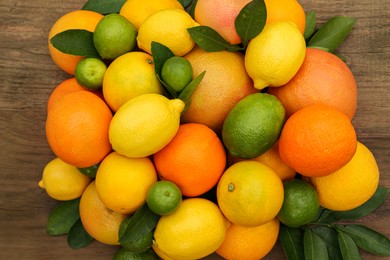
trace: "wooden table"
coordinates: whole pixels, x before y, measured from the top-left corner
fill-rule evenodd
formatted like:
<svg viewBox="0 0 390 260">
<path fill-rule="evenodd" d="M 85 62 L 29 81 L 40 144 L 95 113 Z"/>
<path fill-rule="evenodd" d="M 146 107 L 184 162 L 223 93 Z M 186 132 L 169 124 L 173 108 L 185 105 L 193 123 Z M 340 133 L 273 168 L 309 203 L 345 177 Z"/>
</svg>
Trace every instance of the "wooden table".
<svg viewBox="0 0 390 260">
<path fill-rule="evenodd" d="M 54 157 L 46 141 L 45 134 L 46 103 L 49 95 L 55 86 L 65 79 L 70 77 L 55 66 L 49 55 L 47 47 L 47 35 L 53 23 L 62 15 L 72 10 L 79 9 L 85 1 L 79 0 L 2 0 L 0 4 L 0 77 L 1 81 L 0 104 L 0 259 L 111 259 L 116 248 L 94 242 L 87 249 L 73 250 L 68 247 L 65 236 L 51 237 L 46 234 L 45 227 L 48 215 L 57 202 L 50 198 L 38 186 L 42 171 L 46 163 Z M 349 15 L 357 18 L 357 23 L 352 33 L 339 49 L 339 53 L 346 57 L 358 83 L 358 106 L 356 115 L 353 121 L 360 141 L 370 148 L 377 160 L 381 174 L 380 184 L 390 189 L 390 82 L 390 12 L 387 0 L 310 0 L 300 0 L 306 11 L 315 10 L 320 24 L 334 15 Z M 390 198 L 372 214 L 358 221 L 390 237 Z M 285 259 L 279 244 L 266 259 Z M 364 253 L 364 259 L 378 259 L 380 258 Z"/>
</svg>

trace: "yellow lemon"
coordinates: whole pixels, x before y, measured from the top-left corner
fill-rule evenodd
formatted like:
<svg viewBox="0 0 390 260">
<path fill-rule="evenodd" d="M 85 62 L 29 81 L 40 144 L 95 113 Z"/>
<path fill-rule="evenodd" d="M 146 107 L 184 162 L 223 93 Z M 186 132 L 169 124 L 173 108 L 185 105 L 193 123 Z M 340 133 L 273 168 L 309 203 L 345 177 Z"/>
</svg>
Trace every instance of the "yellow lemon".
<svg viewBox="0 0 390 260">
<path fill-rule="evenodd" d="M 43 171 L 42 179 L 39 183 L 39 187 L 45 189 L 48 195 L 54 199 L 62 201 L 71 200 L 80 197 L 88 185 L 91 181 L 91 178 L 81 173 L 76 167 L 64 162 L 60 158 L 55 158 L 46 165 Z"/>
<path fill-rule="evenodd" d="M 217 205 L 210 201 L 202 198 L 190 198 L 183 201 L 181 205 L 173 214 L 161 217 L 157 224 L 154 236 L 155 239 L 154 246 L 160 254 L 176 260 L 193 259 L 197 259 L 202 258 L 216 251 L 223 242 L 225 237 L 228 224 Z"/>
<path fill-rule="evenodd" d="M 245 58 L 245 66 L 249 76 L 253 79 L 255 88 L 262 89 L 268 86 L 273 87 L 277 87 L 286 84 L 296 74 L 303 62 L 305 56 L 306 46 L 304 38 L 302 34 L 294 23 L 290 22 L 275 22 L 265 26 L 262 32 L 250 41 L 247 48 Z"/>
<path fill-rule="evenodd" d="M 151 43 L 154 41 L 164 45 L 170 49 L 176 56 L 182 56 L 191 51 L 195 44 L 187 30 L 189 28 L 200 25 L 195 22 L 189 14 L 183 10 L 177 9 L 167 9 L 158 11 L 153 14 L 146 19 L 139 29 L 137 40 L 139 48 L 151 54 Z"/>
<path fill-rule="evenodd" d="M 157 175 L 153 163 L 148 157 L 140 158 L 129 158 L 112 151 L 106 158 L 105 156 L 98 169 L 95 182 L 97 191 L 101 200 L 106 207 L 114 211 L 125 214 L 130 214 L 136 211 L 144 203 L 145 203 L 147 191 L 152 184 L 157 181 Z"/>
<path fill-rule="evenodd" d="M 178 130 L 180 122 L 180 114 L 184 107 L 184 102 L 179 99 L 168 100 L 165 96 L 158 94 L 143 94 L 132 99 L 125 103 L 114 115 L 109 128 L 109 139 L 112 145 L 113 149 L 119 153 L 128 157 L 145 157 L 153 154 L 160 150 L 170 142 Z"/>
<path fill-rule="evenodd" d="M 153 59 L 151 55 L 143 52 L 129 52 L 115 59 L 109 66 L 106 71 L 103 82 L 103 91 L 104 99 L 113 111 L 117 111 L 122 105 L 132 98 L 145 93 L 155 93 L 162 94 L 163 90 L 157 77 L 155 72 Z"/>
</svg>

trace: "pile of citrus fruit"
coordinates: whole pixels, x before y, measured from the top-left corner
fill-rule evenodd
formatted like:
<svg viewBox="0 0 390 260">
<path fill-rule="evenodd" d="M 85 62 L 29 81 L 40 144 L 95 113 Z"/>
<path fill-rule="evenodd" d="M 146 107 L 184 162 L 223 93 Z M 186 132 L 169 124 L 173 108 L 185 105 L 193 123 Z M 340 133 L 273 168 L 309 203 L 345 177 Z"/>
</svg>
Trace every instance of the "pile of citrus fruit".
<svg viewBox="0 0 390 260">
<path fill-rule="evenodd" d="M 368 148 L 358 140 L 352 123 L 357 103 L 357 87 L 353 74 L 343 59 L 334 53 L 353 27 L 355 19 L 337 15 L 318 28 L 314 12 L 306 13 L 297 0 L 213 0 L 182 1 L 172 0 L 89 0 L 82 8 L 65 14 L 54 23 L 50 32 L 48 45 L 52 59 L 70 77 L 55 88 L 48 99 L 46 129 L 47 141 L 56 157 L 45 166 L 39 186 L 51 197 L 61 202 L 49 215 L 47 231 L 50 235 L 67 234 L 71 248 L 85 247 L 94 240 L 119 247 L 113 259 L 199 259 L 215 253 L 226 259 L 261 259 L 270 252 L 279 237 L 288 259 L 329 259 L 324 257 L 359 255 L 358 247 L 379 255 L 389 255 L 389 239 L 379 233 L 361 225 L 335 225 L 336 220 L 357 218 L 368 214 L 384 201 L 387 191 L 379 186 L 379 171 L 374 157 Z M 328 246 L 329 241 L 340 246 Z"/>
</svg>

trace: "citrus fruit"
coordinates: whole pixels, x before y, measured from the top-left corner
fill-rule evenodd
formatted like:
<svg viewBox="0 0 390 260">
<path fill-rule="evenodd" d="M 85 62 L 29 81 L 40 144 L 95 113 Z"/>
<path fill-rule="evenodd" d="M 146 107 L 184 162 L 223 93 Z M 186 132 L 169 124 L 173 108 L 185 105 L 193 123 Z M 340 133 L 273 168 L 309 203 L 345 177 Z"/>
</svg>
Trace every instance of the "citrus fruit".
<svg viewBox="0 0 390 260">
<path fill-rule="evenodd" d="M 184 107 L 184 102 L 179 99 L 170 100 L 159 94 L 144 94 L 131 99 L 125 103 L 115 114 L 111 122 L 109 129 L 109 139 L 114 150 L 123 155 L 130 157 L 143 157 L 151 155 L 159 151 L 170 142 L 178 130 L 180 122 L 180 114 Z"/>
<path fill-rule="evenodd" d="M 104 59 L 108 59 L 112 60 L 123 54 L 124 54 L 134 49 L 136 45 L 137 28 L 130 22 L 124 17 L 116 13 L 111 13 L 105 16 L 97 25 L 93 35 L 93 41 L 94 45 L 100 56 Z"/>
<path fill-rule="evenodd" d="M 357 103 L 357 89 L 356 82 L 352 73 L 344 61 L 335 55 L 326 51 L 315 48 L 307 48 L 304 61 L 297 73 L 287 84 L 277 88 L 269 88 L 268 93 L 276 96 L 282 103 L 286 111 L 286 116 L 289 117 L 295 112 L 302 108 L 313 104 L 322 103 L 333 106 L 346 114 L 351 120 L 355 114 Z"/>
<path fill-rule="evenodd" d="M 284 191 L 282 182 L 275 172 L 269 167 L 262 163 L 254 161 L 243 161 L 232 165 L 225 171 L 218 183 L 217 190 L 217 198 L 219 207 L 227 219 L 236 225 L 247 226 L 256 226 L 264 224 L 275 218 L 281 207 L 283 202 Z"/>
<path fill-rule="evenodd" d="M 284 190 L 284 199 L 282 207 L 279 212 L 277 216 L 280 221 L 284 224 L 290 227 L 297 227 L 302 226 L 311 222 L 316 218 L 318 213 L 319 207 L 319 202 L 317 193 L 313 186 L 307 182 L 299 179 L 293 179 L 283 182 Z"/>
<path fill-rule="evenodd" d="M 129 158 L 114 152 L 112 152 L 102 160 L 97 171 L 96 178 L 96 188 L 100 198 L 106 207 L 114 211 L 126 214 L 134 213 L 143 203 L 145 203 L 147 191 L 152 184 L 157 181 L 157 175 L 153 164 L 149 158 Z"/>
<path fill-rule="evenodd" d="M 96 190 L 95 181 L 92 181 L 86 189 L 81 197 L 79 209 L 80 213 L 80 218 L 83 226 L 89 235 L 98 241 L 105 244 L 114 245 L 119 245 L 119 238 L 118 234 L 120 225 L 122 222 L 128 215 L 116 212 L 109 209 L 104 205 L 100 199 Z"/>
<path fill-rule="evenodd" d="M 137 41 L 139 48 L 151 54 L 151 43 L 154 41 L 166 46 L 177 56 L 182 56 L 188 53 L 193 48 L 195 44 L 187 30 L 187 29 L 198 25 L 186 11 L 179 9 L 166 9 L 164 10 L 159 10 L 148 17 L 141 25 L 138 32 Z"/>
<path fill-rule="evenodd" d="M 210 201 L 202 198 L 190 198 L 184 200 L 179 208 L 173 214 L 161 217 L 157 224 L 154 235 L 154 247 L 161 251 L 169 257 L 177 260 L 184 259 L 198 259 L 206 256 L 214 252 L 222 243 L 225 237 L 226 232 L 227 222 L 221 212 L 217 205 Z"/>
<path fill-rule="evenodd" d="M 280 102 L 273 96 L 264 93 L 255 93 L 244 98 L 235 105 L 226 118 L 223 125 L 222 134 L 222 140 L 229 152 L 234 156 L 242 158 L 254 158 L 264 153 L 277 141 L 283 126 L 285 118 L 284 109 Z"/>
<path fill-rule="evenodd" d="M 123 248 L 119 248 L 113 257 L 113 260 L 159 260 L 159 259 L 155 252 L 151 249 L 145 252 L 139 253 L 134 253 L 122 247 Z"/>
<path fill-rule="evenodd" d="M 174 8 L 183 10 L 184 9 L 180 2 L 176 0 L 150 0 L 146 1 L 132 0 L 127 0 L 124 4 L 120 10 L 119 14 L 125 17 L 138 29 L 139 29 L 141 25 L 145 20 L 149 16 L 157 11 L 167 9 L 174 9 Z"/>
<path fill-rule="evenodd" d="M 274 22 L 265 26 L 262 32 L 250 41 L 247 47 L 245 57 L 245 66 L 248 73 L 254 82 L 254 87 L 260 90 L 268 86 L 273 87 L 278 87 L 287 83 L 297 72 L 303 62 L 305 56 L 306 44 L 303 36 L 296 26 L 296 25 L 290 22 Z"/>
<path fill-rule="evenodd" d="M 141 253 L 146 251 L 151 248 L 153 241 L 153 230 L 150 231 L 150 232 L 138 239 L 129 241 L 122 242 L 121 245 L 123 247 L 127 250 L 132 253 Z M 121 237 L 125 232 L 127 227 L 131 222 L 133 217 L 129 217 L 122 221 L 122 222 L 119 229 L 119 237 Z"/>
<path fill-rule="evenodd" d="M 379 180 L 379 170 L 375 158 L 369 149 L 365 145 L 358 141 L 356 151 L 353 157 L 345 166 L 329 175 L 321 177 L 313 177 L 309 179 L 317 190 L 321 206 L 332 210 L 341 211 L 349 210 L 357 207 L 361 205 L 369 199 L 370 199 L 377 189 Z"/>
<path fill-rule="evenodd" d="M 235 53 L 226 51 L 214 52 L 208 52 L 196 47 L 189 53 L 185 57 L 192 65 L 194 77 L 196 77 L 204 71 L 206 72 L 202 80 L 191 95 L 191 104 L 188 110 L 183 114 L 182 118 L 183 122 L 190 122 L 204 124 L 213 129 L 216 133 L 220 134 L 224 120 L 229 112 L 238 101 L 250 94 L 258 92 L 253 86 L 253 82 L 246 72 L 244 62 L 244 55 L 236 52 Z"/>
<path fill-rule="evenodd" d="M 96 12 L 85 10 L 77 10 L 67 13 L 62 16 L 55 22 L 50 30 L 48 38 L 48 46 L 51 57 L 56 65 L 70 75 L 74 75 L 74 71 L 77 64 L 83 57 L 64 53 L 55 48 L 50 42 L 50 39 L 59 33 L 67 30 L 74 29 L 80 29 L 87 30 L 91 32 L 94 32 L 96 26 L 103 17 L 103 15 Z"/>
<path fill-rule="evenodd" d="M 146 201 L 150 209 L 155 213 L 159 215 L 169 215 L 173 213 L 180 205 L 182 201 L 182 196 L 181 191 L 177 185 L 172 182 L 163 180 L 155 183 L 148 189 L 147 194 Z"/>
<path fill-rule="evenodd" d="M 71 165 L 66 163 L 58 158 L 56 158 L 47 163 L 43 170 L 42 178 L 39 183 L 39 187 L 45 189 L 48 195 L 53 198 L 57 200 L 63 201 L 75 199 L 80 197 L 92 179 L 83 174 L 75 167 Z"/>
<path fill-rule="evenodd" d="M 107 103 L 113 111 L 116 111 L 127 101 L 139 95 L 149 93 L 154 93 L 163 94 L 163 90 L 156 75 L 152 56 L 146 53 L 133 51 L 134 52 L 127 53 L 117 58 L 109 65 L 104 78 L 103 85 L 103 94 Z"/>
<path fill-rule="evenodd" d="M 95 95 L 87 91 L 78 91 L 66 95 L 61 99 L 57 103 L 50 111 L 47 116 L 46 123 L 46 134 L 48 143 L 56 156 L 67 163 L 80 168 L 88 167 L 98 163 L 111 151 L 111 147 L 108 137 L 108 130 L 112 117 L 112 113 L 104 101 Z"/>
<path fill-rule="evenodd" d="M 105 63 L 101 60 L 97 58 L 84 58 L 78 62 L 75 71 L 75 77 L 78 83 L 84 87 L 91 90 L 96 90 L 102 87 L 104 75 L 106 71 L 107 67 Z"/>
<path fill-rule="evenodd" d="M 155 154 L 153 158 L 155 166 L 161 178 L 171 181 L 178 185 L 183 195 L 192 197 L 200 195 L 206 192 L 216 185 L 226 166 L 226 154 L 222 143 L 214 131 L 205 125 L 193 123 L 181 124 L 179 129 L 169 144 Z"/>
<path fill-rule="evenodd" d="M 335 108 L 324 104 L 319 104 L 306 107 L 296 112 L 287 120 L 283 128 L 279 141 L 279 150 L 282 160 L 296 171 L 305 176 L 325 176 L 339 169 L 347 163 L 352 157 L 356 151 L 357 139 L 355 130 L 349 118 L 344 114 Z"/>
<path fill-rule="evenodd" d="M 270 221 L 262 225 L 253 227 L 246 227 L 232 224 L 228 227 L 225 239 L 221 246 L 216 251 L 216 253 L 225 259 L 234 260 L 239 260 L 243 259 L 248 260 L 256 260 L 261 259 L 269 253 L 277 241 L 279 229 L 279 221 L 275 218 Z"/>
<path fill-rule="evenodd" d="M 163 65 L 161 73 L 161 76 L 164 82 L 174 89 L 176 92 L 180 92 L 192 79 L 193 75 L 192 67 L 188 60 L 182 57 L 175 56 L 166 60 Z"/>
</svg>

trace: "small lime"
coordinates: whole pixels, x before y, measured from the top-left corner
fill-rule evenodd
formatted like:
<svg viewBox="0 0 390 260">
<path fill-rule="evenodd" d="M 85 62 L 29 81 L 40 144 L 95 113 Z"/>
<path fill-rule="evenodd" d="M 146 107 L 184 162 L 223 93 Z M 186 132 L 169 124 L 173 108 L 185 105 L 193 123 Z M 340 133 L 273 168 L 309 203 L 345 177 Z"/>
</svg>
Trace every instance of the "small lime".
<svg viewBox="0 0 390 260">
<path fill-rule="evenodd" d="M 123 54 L 124 54 L 134 49 L 136 45 L 137 30 L 135 26 L 124 17 L 116 13 L 111 13 L 102 18 L 100 22 L 97 25 L 93 35 L 93 40 L 95 47 L 99 54 L 103 59 L 107 59 L 112 60 Z"/>
<path fill-rule="evenodd" d="M 192 66 L 188 60 L 182 57 L 175 56 L 166 60 L 162 67 L 161 76 L 163 81 L 171 87 L 177 92 L 182 91 L 185 86 L 192 80 L 193 74 Z"/>
<path fill-rule="evenodd" d="M 316 217 L 318 213 L 319 207 L 319 201 L 317 193 L 314 187 L 310 184 L 302 180 L 298 179 L 294 179 L 283 182 L 284 190 L 284 201 L 281 209 L 277 216 L 280 221 L 286 225 L 292 227 L 298 227 L 309 223 L 313 221 Z"/>
<path fill-rule="evenodd" d="M 147 250 L 146 252 L 138 253 L 131 252 L 128 250 L 122 247 L 118 249 L 113 258 L 115 260 L 158 260 L 159 258 L 155 252 L 151 249 Z"/>
<path fill-rule="evenodd" d="M 96 90 L 101 88 L 103 83 L 103 79 L 107 68 L 106 64 L 101 60 L 97 58 L 84 58 L 77 63 L 75 70 L 75 77 L 78 83 L 82 86 L 91 90 Z"/>
<path fill-rule="evenodd" d="M 159 215 L 169 215 L 173 213 L 180 205 L 182 201 L 182 195 L 181 191 L 177 185 L 172 182 L 168 181 L 157 181 L 150 187 L 147 193 L 146 201 L 150 209 L 155 213 Z"/>
<path fill-rule="evenodd" d="M 150 231 L 150 232 L 138 239 L 137 240 L 127 241 L 121 243 L 122 247 L 129 251 L 133 253 L 141 253 L 146 251 L 151 248 L 153 241 L 153 230 Z M 122 221 L 122 222 L 119 229 L 119 237 L 121 237 L 125 231 L 125 230 L 127 226 L 131 220 L 131 217 L 129 217 Z"/>
</svg>

